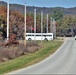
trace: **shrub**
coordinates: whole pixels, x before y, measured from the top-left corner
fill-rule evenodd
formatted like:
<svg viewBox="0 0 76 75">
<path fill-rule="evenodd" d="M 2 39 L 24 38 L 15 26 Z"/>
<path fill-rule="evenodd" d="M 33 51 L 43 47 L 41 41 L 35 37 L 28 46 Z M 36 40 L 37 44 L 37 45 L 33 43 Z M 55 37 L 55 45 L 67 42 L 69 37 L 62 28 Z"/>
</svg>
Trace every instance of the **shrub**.
<svg viewBox="0 0 76 75">
<path fill-rule="evenodd" d="M 16 47 L 16 46 L 3 47 L 1 48 L 0 46 L 1 51 L 0 49 L 0 62 L 2 62 L 6 61 L 11 60 L 22 55 L 29 54 L 27 53 L 32 53 L 36 51 L 40 48 L 38 45 L 39 44 L 29 43 L 26 45 L 26 47 L 22 44 L 20 44 L 20 45 Z"/>
</svg>

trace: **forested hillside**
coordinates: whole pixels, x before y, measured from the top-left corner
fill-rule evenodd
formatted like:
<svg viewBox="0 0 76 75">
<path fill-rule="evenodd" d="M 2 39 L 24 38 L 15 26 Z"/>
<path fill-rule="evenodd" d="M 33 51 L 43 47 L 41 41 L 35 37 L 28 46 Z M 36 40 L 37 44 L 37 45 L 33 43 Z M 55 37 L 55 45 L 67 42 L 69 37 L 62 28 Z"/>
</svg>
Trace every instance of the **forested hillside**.
<svg viewBox="0 0 76 75">
<path fill-rule="evenodd" d="M 70 8 L 57 7 L 49 7 L 51 8 L 43 7 L 36 7 L 37 8 L 37 12 L 40 13 L 41 9 L 44 13 L 44 14 L 49 13 L 47 14 L 52 14 L 54 10 L 59 9 L 61 9 L 64 13 L 64 15 L 76 15 L 76 7 Z M 17 10 L 21 12 L 22 14 L 24 11 L 24 5 L 14 4 L 10 4 L 10 10 Z M 32 12 L 33 13 L 35 7 L 34 6 L 27 6 L 27 12 Z M 8 4 L 4 3 L 6 2 L 0 1 L 0 5 L 2 5 L 6 6 Z"/>
<path fill-rule="evenodd" d="M 41 10 L 44 12 L 43 27 L 43 32 L 46 32 L 46 26 L 47 22 L 46 15 L 47 12 L 49 16 L 48 19 L 48 30 L 50 33 L 50 25 L 53 25 L 49 23 L 52 21 L 50 20 L 51 16 L 54 20 L 55 18 L 56 24 L 56 35 L 59 36 L 75 36 L 76 34 L 76 7 L 72 8 L 61 8 L 63 7 L 50 8 L 42 7 L 44 8 L 40 7 L 36 7 L 37 10 L 37 13 L 36 22 L 37 20 L 36 25 L 36 32 L 39 33 L 41 32 Z M 10 28 L 10 34 L 13 33 L 15 33 L 17 35 L 17 39 L 23 39 L 24 37 L 24 7 L 23 5 L 15 4 L 10 4 L 10 12 L 9 16 L 10 14 L 9 18 L 10 17 L 9 21 L 11 22 L 9 22 Z M 6 3 L 1 1 L 0 2 L 0 34 L 4 37 L 2 38 L 6 38 L 6 37 L 7 33 L 6 35 L 7 20 L 7 10 Z M 27 30 L 25 31 L 30 32 L 34 32 L 34 9 L 35 7 L 27 6 L 27 11 L 26 16 L 27 14 L 26 22 L 27 26 L 26 27 Z M 52 26 L 51 29 L 53 30 Z"/>
</svg>

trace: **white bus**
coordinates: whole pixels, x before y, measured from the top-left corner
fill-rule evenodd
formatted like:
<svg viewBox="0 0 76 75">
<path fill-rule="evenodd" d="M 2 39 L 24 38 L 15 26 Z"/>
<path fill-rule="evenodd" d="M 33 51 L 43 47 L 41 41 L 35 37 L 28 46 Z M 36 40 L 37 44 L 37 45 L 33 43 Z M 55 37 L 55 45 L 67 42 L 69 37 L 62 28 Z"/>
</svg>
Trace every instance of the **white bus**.
<svg viewBox="0 0 76 75">
<path fill-rule="evenodd" d="M 53 33 L 26 33 L 26 40 L 44 40 L 48 41 L 49 40 L 53 40 Z"/>
</svg>

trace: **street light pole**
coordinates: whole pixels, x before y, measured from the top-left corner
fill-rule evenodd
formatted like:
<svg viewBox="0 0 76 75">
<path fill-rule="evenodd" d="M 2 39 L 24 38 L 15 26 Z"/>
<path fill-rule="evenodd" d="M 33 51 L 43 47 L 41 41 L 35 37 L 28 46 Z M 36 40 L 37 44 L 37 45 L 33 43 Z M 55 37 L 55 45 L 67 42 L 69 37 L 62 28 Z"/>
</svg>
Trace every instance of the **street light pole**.
<svg viewBox="0 0 76 75">
<path fill-rule="evenodd" d="M 56 37 L 56 22 L 54 18 L 53 20 L 53 33 L 55 39 Z"/>
<path fill-rule="evenodd" d="M 50 33 L 54 32 L 53 31 L 53 30 L 52 27 L 53 29 L 52 22 L 52 16 L 50 19 Z"/>
<path fill-rule="evenodd" d="M 9 40 L 9 0 L 8 0 L 7 5 L 7 40 Z"/>
<path fill-rule="evenodd" d="M 34 10 L 34 43 L 36 43 L 36 7 Z"/>
<path fill-rule="evenodd" d="M 43 11 L 41 11 L 41 42 L 42 44 L 42 39 L 43 27 Z"/>
<path fill-rule="evenodd" d="M 25 9 L 24 14 L 25 18 L 24 19 L 25 23 L 24 28 L 24 46 L 26 46 L 26 2 L 25 4 Z"/>
<path fill-rule="evenodd" d="M 48 13 L 47 15 L 47 34 L 48 32 Z"/>
</svg>

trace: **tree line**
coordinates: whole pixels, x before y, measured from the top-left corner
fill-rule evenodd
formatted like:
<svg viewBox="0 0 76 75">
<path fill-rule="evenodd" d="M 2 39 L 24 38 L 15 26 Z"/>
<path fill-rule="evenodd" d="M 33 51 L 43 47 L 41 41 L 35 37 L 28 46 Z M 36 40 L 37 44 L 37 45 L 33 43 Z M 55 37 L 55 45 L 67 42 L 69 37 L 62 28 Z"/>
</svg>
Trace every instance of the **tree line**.
<svg viewBox="0 0 76 75">
<path fill-rule="evenodd" d="M 65 17 L 63 11 L 59 9 L 56 10 L 55 11 L 54 9 L 53 14 L 49 14 L 48 23 L 48 30 L 50 33 L 50 20 L 51 22 L 50 17 L 51 17 L 55 19 L 56 21 L 56 35 L 59 36 L 72 36 L 76 35 L 76 16 L 66 15 Z M 17 39 L 23 39 L 24 37 L 24 14 L 20 13 L 20 12 L 15 10 L 13 11 L 10 10 L 9 16 L 10 14 L 9 18 L 10 32 L 10 34 L 15 33 L 17 35 Z M 7 31 L 6 26 L 7 28 L 7 8 L 4 6 L 0 6 L 0 33 L 3 37 L 5 39 L 7 34 L 6 31 Z M 26 29 L 27 32 L 34 32 L 34 14 L 29 12 L 27 13 L 25 14 L 27 14 L 26 23 L 27 24 Z M 35 24 L 37 25 L 36 29 L 37 27 L 36 31 L 37 33 L 41 32 L 41 14 L 39 13 L 37 13 L 37 18 L 36 16 L 37 21 L 36 19 L 37 23 Z M 46 14 L 45 13 L 43 20 L 43 32 L 46 32 L 46 22 L 47 22 L 46 18 Z"/>
</svg>

